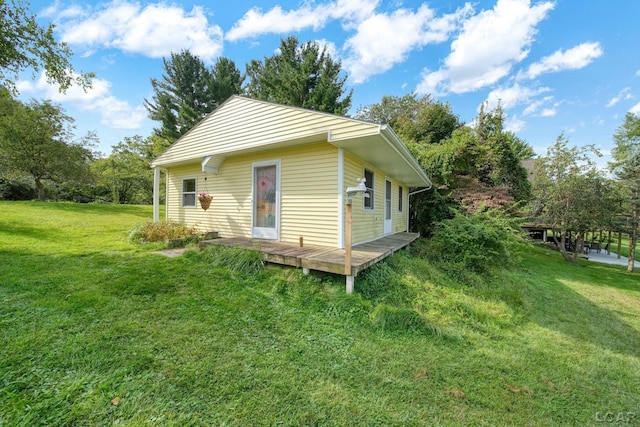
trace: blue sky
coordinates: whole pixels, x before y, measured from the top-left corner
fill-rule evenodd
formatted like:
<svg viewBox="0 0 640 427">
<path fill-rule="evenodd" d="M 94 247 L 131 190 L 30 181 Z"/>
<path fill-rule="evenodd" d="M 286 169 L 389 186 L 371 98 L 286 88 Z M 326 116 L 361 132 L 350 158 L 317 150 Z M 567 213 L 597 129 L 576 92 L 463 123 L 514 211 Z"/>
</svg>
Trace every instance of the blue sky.
<svg viewBox="0 0 640 427">
<path fill-rule="evenodd" d="M 436 0 L 426 2 L 394 0 L 220 1 L 157 1 L 111 0 L 103 1 L 73 0 L 31 1 L 31 10 L 38 15 L 40 24 L 55 23 L 57 39 L 67 42 L 74 52 L 73 64 L 77 71 L 94 71 L 97 76 L 92 89 L 86 93 L 74 88 L 62 96 L 40 76 L 25 75 L 19 86 L 22 98 L 51 99 L 61 104 L 76 121 L 78 135 L 96 130 L 102 152 L 108 154 L 112 145 L 131 135 L 149 136 L 156 123 L 149 120 L 142 102 L 153 95 L 150 80 L 162 76 L 162 58 L 186 48 L 210 65 L 220 56 L 231 58 L 242 71 L 247 61 L 273 55 L 283 37 L 295 34 L 301 41 L 314 40 L 326 46 L 334 58 L 342 61 L 344 71 L 349 75 L 348 86 L 354 90 L 352 114 L 362 106 L 377 102 L 385 95 L 401 96 L 414 91 L 450 103 L 455 113 L 468 124 L 477 114 L 479 105 L 486 100 L 493 107 L 499 99 L 508 117 L 507 127 L 532 145 L 539 156 L 563 132 L 573 145 L 596 144 L 606 155 L 600 162 L 604 165 L 612 145 L 612 136 L 628 111 L 640 114 L 640 25 L 640 1 L 562 0 L 549 1 L 499 0 L 469 2 Z"/>
</svg>

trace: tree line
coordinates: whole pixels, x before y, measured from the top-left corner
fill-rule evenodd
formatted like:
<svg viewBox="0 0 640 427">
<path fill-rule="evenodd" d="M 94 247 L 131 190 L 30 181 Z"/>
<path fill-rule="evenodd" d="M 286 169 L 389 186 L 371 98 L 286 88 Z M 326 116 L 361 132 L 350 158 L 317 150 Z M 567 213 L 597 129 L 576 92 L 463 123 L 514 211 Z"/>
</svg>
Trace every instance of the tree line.
<svg viewBox="0 0 640 427">
<path fill-rule="evenodd" d="M 163 59 L 162 79 L 150 79 L 154 96 L 144 101 L 149 117 L 158 124 L 150 136 L 131 136 L 116 144 L 107 156 L 96 152 L 97 140 L 93 133 L 73 139 L 73 121 L 60 106 L 47 100 L 24 102 L 15 99 L 17 72 L 23 69 L 44 70 L 49 80 L 58 83 L 63 91 L 72 84 L 88 87 L 93 73 L 76 74 L 70 66 L 70 49 L 53 39 L 51 27 L 41 29 L 19 0 L 0 3 L 2 26 L 10 32 L 0 31 L 0 199 L 50 199 L 120 203 L 152 203 L 152 177 L 149 165 L 151 160 L 234 94 L 341 115 L 348 115 L 352 105 L 353 90 L 346 87 L 348 78 L 339 61 L 334 60 L 325 48 L 314 42 L 301 43 L 295 36 L 282 39 L 277 54 L 247 63 L 243 74 L 232 60 L 221 57 L 210 67 L 186 49 Z M 597 153 L 593 146 L 569 147 L 569 140 L 561 134 L 545 155 L 538 156 L 531 180 L 521 161 L 535 157 L 532 146 L 504 127 L 505 115 L 500 105 L 490 111 L 483 103 L 476 118 L 469 124 L 461 122 L 448 103 L 411 93 L 403 96 L 385 96 L 377 103 L 360 107 L 354 114 L 354 118 L 391 125 L 434 182 L 434 189 L 411 197 L 411 222 L 415 230 L 427 235 L 431 233 L 435 224 L 454 217 L 457 212 L 472 215 L 492 209 L 513 213 L 530 212 L 530 220 L 548 225 L 559 238 L 558 245 L 566 259 L 575 262 L 577 251 L 570 254 L 563 247 L 571 232 L 576 240 L 593 229 L 619 230 L 629 233 L 632 252 L 637 238 L 640 197 L 640 117 L 629 113 L 613 136 L 615 144 L 610 168 L 612 179 L 591 160 Z"/>
</svg>

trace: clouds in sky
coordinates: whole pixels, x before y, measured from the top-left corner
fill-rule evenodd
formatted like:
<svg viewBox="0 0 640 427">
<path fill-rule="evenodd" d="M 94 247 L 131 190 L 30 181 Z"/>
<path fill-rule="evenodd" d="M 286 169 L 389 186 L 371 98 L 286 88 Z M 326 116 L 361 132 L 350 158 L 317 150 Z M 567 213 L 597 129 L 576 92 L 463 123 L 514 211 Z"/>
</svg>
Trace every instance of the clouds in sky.
<svg viewBox="0 0 640 427">
<path fill-rule="evenodd" d="M 81 47 L 86 55 L 92 54 L 95 49 L 106 48 L 115 48 L 127 53 L 138 54 L 156 58 L 160 58 L 186 48 L 209 63 L 222 53 L 222 30 L 219 26 L 210 24 L 203 8 L 195 5 L 189 12 L 176 5 L 158 3 L 141 6 L 140 3 L 116 0 L 93 7 L 80 8 L 76 5 L 61 10 L 54 6 L 45 10 L 44 15 L 55 17 L 62 34 L 61 39 L 68 44 Z"/>
<path fill-rule="evenodd" d="M 630 87 L 626 87 L 621 91 L 606 104 L 605 108 L 610 108 L 614 106 L 620 102 L 620 101 L 625 100 L 633 99 L 633 96 L 631 92 L 631 88 Z"/>
<path fill-rule="evenodd" d="M 424 2 L 414 7 L 383 6 L 381 0 L 330 0 L 302 1 L 296 8 L 288 9 L 278 5 L 263 9 L 257 6 L 248 10 L 236 21 L 223 28 L 212 12 L 198 5 L 187 10 L 178 4 L 161 1 L 144 4 L 131 0 L 111 0 L 94 6 L 56 3 L 39 13 L 54 20 L 62 39 L 81 55 L 89 56 L 102 49 L 116 49 L 126 53 L 154 58 L 168 57 L 172 53 L 186 48 L 209 64 L 223 54 L 225 45 L 233 45 L 244 41 L 253 42 L 265 35 L 274 34 L 284 36 L 310 30 L 317 32 L 337 22 L 342 31 L 329 41 L 324 33 L 319 33 L 319 43 L 327 47 L 332 57 L 341 60 L 352 84 L 362 84 L 374 76 L 383 74 L 411 59 L 423 58 L 422 71 L 413 82 L 415 92 L 440 96 L 489 90 L 486 102 L 492 108 L 500 102 L 504 109 L 522 106 L 522 116 L 550 117 L 563 102 L 554 100 L 552 88 L 542 86 L 537 80 L 546 74 L 584 68 L 604 54 L 599 42 L 587 41 L 572 47 L 560 47 L 554 52 L 539 59 L 531 58 L 539 26 L 557 5 L 552 0 L 497 0 L 491 9 L 475 11 L 473 1 L 463 4 L 453 12 L 441 13 Z M 90 110 L 100 111 L 103 121 L 113 126 L 132 128 L 145 117 L 144 111 L 112 96 L 109 82 L 95 79 L 94 88 L 85 94 L 75 94 L 73 87 L 64 99 Z M 430 57 L 429 51 L 422 53 L 430 44 L 450 49 L 443 58 Z M 45 90 L 53 97 L 58 96 L 38 80 L 30 90 Z M 623 91 L 608 103 L 612 106 L 631 95 Z M 513 129 L 524 127 L 523 118 L 512 119 Z M 206 6 L 215 10 L 215 2 Z"/>
<path fill-rule="evenodd" d="M 469 4 L 453 13 L 437 17 L 434 11 L 424 4 L 415 11 L 404 9 L 400 9 L 388 14 L 373 14 L 358 24 L 356 28 L 356 33 L 346 41 L 344 48 L 345 57 L 344 64 L 349 71 L 354 83 L 362 83 L 373 75 L 384 73 L 395 65 L 404 61 L 409 53 L 419 49 L 426 45 L 445 42 L 459 26 L 462 20 L 471 14 L 473 10 Z"/>
<path fill-rule="evenodd" d="M 58 85 L 48 83 L 46 75 L 42 74 L 36 82 L 21 81 L 18 85 L 19 92 L 27 94 L 32 93 L 43 93 L 45 98 L 58 103 L 67 102 L 83 110 L 96 112 L 100 115 L 102 124 L 115 129 L 138 129 L 146 116 L 146 110 L 142 105 L 134 107 L 127 102 L 116 98 L 110 92 L 111 82 L 97 78 L 92 79 L 92 87 L 85 91 L 77 85 L 71 86 L 64 94 L 60 93 Z"/>
<path fill-rule="evenodd" d="M 417 88 L 418 92 L 439 94 L 471 92 L 496 83 L 510 73 L 513 66 L 528 56 L 530 46 L 537 31 L 537 26 L 554 6 L 550 1 L 531 6 L 528 0 L 498 0 L 494 8 L 480 12 L 466 20 L 459 35 L 451 44 L 451 53 L 445 58 L 443 67 L 436 71 L 425 70 L 422 81 Z"/>
<path fill-rule="evenodd" d="M 590 42 L 581 44 L 565 51 L 559 50 L 552 54 L 543 58 L 538 62 L 533 64 L 528 67 L 527 71 L 519 76 L 521 78 L 534 79 L 543 74 L 551 72 L 558 72 L 558 71 L 579 69 L 588 65 L 594 60 L 603 54 L 603 50 L 599 43 Z"/>
<path fill-rule="evenodd" d="M 249 38 L 253 38 L 267 34 L 284 34 L 309 29 L 318 30 L 334 20 L 341 21 L 344 29 L 349 29 L 371 16 L 379 4 L 379 0 L 336 0 L 338 1 L 317 4 L 313 3 L 307 3 L 296 9 L 286 11 L 277 5 L 265 13 L 258 6 L 249 10 L 225 35 L 226 40 L 233 41 Z"/>
</svg>

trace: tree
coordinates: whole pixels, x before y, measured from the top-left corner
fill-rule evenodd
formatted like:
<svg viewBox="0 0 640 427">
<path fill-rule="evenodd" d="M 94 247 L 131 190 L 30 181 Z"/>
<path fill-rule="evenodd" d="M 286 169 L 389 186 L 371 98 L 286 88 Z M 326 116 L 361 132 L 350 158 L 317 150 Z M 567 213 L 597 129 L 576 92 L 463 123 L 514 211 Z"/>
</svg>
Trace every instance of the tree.
<svg viewBox="0 0 640 427">
<path fill-rule="evenodd" d="M 124 204 L 131 203 L 150 203 L 152 199 L 153 175 L 149 165 L 154 156 L 154 137 L 145 139 L 137 135 L 133 137 L 125 137 L 123 141 L 114 146 L 109 157 L 96 160 L 92 166 L 98 177 L 98 183 L 110 191 L 112 202 Z"/>
<path fill-rule="evenodd" d="M 382 124 L 388 124 L 403 140 L 419 144 L 427 144 L 438 143 L 449 137 L 453 131 L 461 125 L 457 116 L 453 113 L 450 105 L 439 101 L 434 101 L 427 95 L 419 97 L 415 92 L 401 97 L 395 96 L 384 96 L 379 103 L 361 107 L 356 114 L 356 118 Z"/>
<path fill-rule="evenodd" d="M 627 271 L 632 273 L 634 269 L 635 251 L 638 235 L 638 231 L 640 220 L 640 117 L 631 113 L 626 113 L 623 124 L 619 127 L 614 135 L 615 146 L 612 151 L 612 155 L 613 161 L 610 166 L 613 172 L 623 184 L 627 192 L 627 230 L 629 233 L 629 259 Z"/>
<path fill-rule="evenodd" d="M 215 63 L 211 72 L 213 80 L 212 85 L 213 99 L 219 104 L 223 102 L 233 95 L 240 94 L 242 91 L 242 84 L 244 80 L 244 77 L 233 61 L 225 57 L 221 57 Z"/>
<path fill-rule="evenodd" d="M 45 198 L 45 181 L 60 183 L 67 180 L 81 180 L 87 178 L 88 164 L 93 158 L 91 147 L 95 141 L 95 135 L 89 134 L 77 142 L 72 142 L 73 119 L 65 114 L 61 107 L 46 101 L 42 102 L 32 101 L 28 104 L 12 99 L 7 90 L 0 91 L 0 165 L 4 171 L 26 173 L 33 177 L 40 201 Z"/>
<path fill-rule="evenodd" d="M 169 60 L 163 58 L 164 73 L 161 80 L 151 79 L 151 83 L 155 93 L 151 99 L 144 102 L 151 119 L 160 122 L 160 127 L 155 129 L 155 134 L 171 143 L 183 135 L 223 102 L 231 95 L 240 93 L 243 78 L 240 72 L 235 66 L 234 62 L 226 58 L 219 58 L 212 69 L 207 68 L 202 60 L 187 50 L 183 50 L 178 54 L 173 53 Z"/>
<path fill-rule="evenodd" d="M 94 73 L 75 74 L 70 62 L 71 50 L 65 43 L 57 43 L 53 35 L 53 25 L 43 28 L 36 23 L 36 17 L 30 13 L 25 3 L 21 0 L 0 0 L 0 85 L 8 89 L 10 93 L 15 95 L 17 91 L 15 84 L 20 72 L 26 69 L 32 69 L 34 78 L 37 72 L 43 69 L 49 83 L 57 83 L 63 92 L 73 84 L 77 84 L 84 88 L 90 87 L 90 79 L 94 77 Z"/>
<path fill-rule="evenodd" d="M 575 263 L 581 246 L 580 241 L 586 232 L 601 227 L 614 214 L 615 204 L 611 199 L 613 194 L 611 186 L 601 175 L 589 154 L 598 154 L 593 146 L 577 147 L 568 147 L 568 140 L 564 135 L 560 135 L 554 144 L 549 148 L 545 157 L 537 159 L 535 163 L 536 175 L 533 186 L 534 202 L 534 216 L 537 222 L 548 225 L 552 228 L 557 245 L 565 260 Z M 568 253 L 567 248 L 573 249 L 573 254 Z M 570 233 L 575 233 L 572 241 Z"/>
<path fill-rule="evenodd" d="M 513 208 L 516 203 L 527 201 L 530 194 L 530 187 L 526 170 L 521 163 L 522 158 L 532 154 L 532 150 L 527 143 L 503 128 L 504 116 L 500 106 L 488 113 L 482 105 L 479 115 L 472 126 L 462 125 L 455 127 L 447 137 L 434 144 L 422 144 L 410 141 L 406 144 L 438 188 L 452 198 L 465 210 L 474 211 L 492 206 L 507 209 Z"/>
<path fill-rule="evenodd" d="M 321 49 L 318 43 L 308 41 L 300 46 L 297 38 L 291 36 L 281 40 L 279 52 L 270 57 L 265 57 L 263 62 L 254 59 L 246 66 L 246 75 L 250 79 L 245 89 L 248 96 L 258 99 L 341 115 L 346 115 L 351 106 L 353 89 L 346 94 L 344 86 L 348 77 L 341 75 L 341 62 L 333 60 L 325 47 Z"/>
</svg>

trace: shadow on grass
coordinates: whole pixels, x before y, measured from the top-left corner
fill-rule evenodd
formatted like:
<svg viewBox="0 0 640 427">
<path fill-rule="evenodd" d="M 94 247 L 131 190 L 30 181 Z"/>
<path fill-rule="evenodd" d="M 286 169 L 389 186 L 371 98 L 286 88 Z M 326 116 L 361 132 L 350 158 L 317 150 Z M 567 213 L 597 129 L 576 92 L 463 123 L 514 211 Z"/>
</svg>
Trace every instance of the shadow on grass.
<svg viewBox="0 0 640 427">
<path fill-rule="evenodd" d="M 529 281 L 529 318 L 541 326 L 554 330 L 577 340 L 588 342 L 601 348 L 636 357 L 640 356 L 640 332 L 636 326 L 624 320 L 624 316 L 634 320 L 638 313 L 628 313 L 629 308 L 624 305 L 633 306 L 632 302 L 621 303 L 610 298 L 608 288 L 625 291 L 637 292 L 639 287 L 637 278 L 613 266 L 574 265 L 555 260 L 548 260 L 548 269 L 539 270 L 540 262 L 536 263 L 537 268 L 536 281 Z M 571 282 L 582 289 L 596 300 L 607 301 L 608 307 L 593 301 L 570 286 Z M 547 256 L 540 253 L 537 258 Z"/>
<path fill-rule="evenodd" d="M 43 227 L 37 225 L 29 226 L 2 221 L 0 221 L 1 234 L 8 234 L 18 238 L 56 240 L 64 237 L 64 234 L 60 230 Z"/>
<path fill-rule="evenodd" d="M 83 215 L 89 214 L 106 215 L 118 215 L 125 214 L 141 216 L 144 219 L 152 219 L 152 205 L 129 205 L 107 204 L 92 203 L 84 204 L 68 202 L 30 202 L 36 207 L 47 210 L 53 210 Z"/>
</svg>

